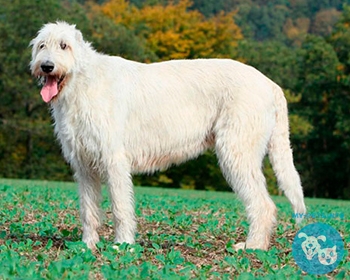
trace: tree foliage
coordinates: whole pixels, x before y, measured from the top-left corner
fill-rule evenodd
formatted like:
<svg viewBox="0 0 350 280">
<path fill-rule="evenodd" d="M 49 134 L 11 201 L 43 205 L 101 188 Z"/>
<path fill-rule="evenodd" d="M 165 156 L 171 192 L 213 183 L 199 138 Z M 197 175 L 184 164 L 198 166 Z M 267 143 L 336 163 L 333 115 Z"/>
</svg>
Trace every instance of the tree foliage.
<svg viewBox="0 0 350 280">
<path fill-rule="evenodd" d="M 41 25 L 50 18 L 58 18 L 61 12 L 68 15 L 68 12 L 55 1 L 51 0 L 36 1 L 24 0 L 0 1 L 0 8 L 0 101 L 0 123 L 1 127 L 0 134 L 0 175 L 7 177 L 40 177 L 47 172 L 43 169 L 48 160 L 58 154 L 54 139 L 48 131 L 50 127 L 47 109 L 38 98 L 38 87 L 35 80 L 30 77 L 28 66 L 30 59 L 30 52 L 28 48 L 30 38 L 34 37 Z M 67 173 L 63 160 L 59 159 L 51 163 L 52 173 L 58 175 L 57 179 Z"/>
<path fill-rule="evenodd" d="M 20 0 L 8 1 L 0 0 L 0 176 L 44 179 L 71 180 L 70 168 L 64 163 L 55 139 L 47 106 L 40 100 L 38 83 L 30 76 L 28 65 L 30 58 L 29 42 L 43 24 L 50 21 L 65 20 L 75 24 L 98 51 L 144 62 L 205 57 L 223 57 L 236 58 L 255 67 L 283 87 L 289 104 L 292 146 L 297 167 L 301 174 L 304 188 L 307 196 L 339 197 L 350 198 L 350 25 L 350 7 L 345 5 L 350 1 L 334 0 L 330 1 L 298 0 L 219 0 L 215 1 L 193 0 L 145 0 L 118 0 L 100 1 Z M 196 160 L 150 176 L 135 176 L 135 184 L 202 189 L 230 190 L 222 176 L 214 154 L 209 151 Z M 271 167 L 266 159 L 265 172 L 270 192 L 277 193 L 276 184 Z"/>
<path fill-rule="evenodd" d="M 238 42 L 242 37 L 239 27 L 235 24 L 234 19 L 235 12 L 231 12 L 227 14 L 221 12 L 214 17 L 207 19 L 201 13 L 196 10 L 189 10 L 191 3 L 187 0 L 181 0 L 177 4 L 171 3 L 165 6 L 159 4 L 152 6 L 145 6 L 140 9 L 130 4 L 124 0 L 112 0 L 105 3 L 101 8 L 104 14 L 113 20 L 116 24 L 122 24 L 146 39 L 148 48 L 163 60 L 170 59 L 207 57 L 231 57 L 235 56 L 235 50 Z"/>
</svg>

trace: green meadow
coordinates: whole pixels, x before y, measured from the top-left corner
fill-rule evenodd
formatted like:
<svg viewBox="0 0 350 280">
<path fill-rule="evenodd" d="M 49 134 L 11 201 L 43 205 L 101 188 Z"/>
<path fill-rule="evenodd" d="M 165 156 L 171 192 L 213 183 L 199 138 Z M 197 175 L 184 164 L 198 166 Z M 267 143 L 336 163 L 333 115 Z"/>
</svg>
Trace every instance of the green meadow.
<svg viewBox="0 0 350 280">
<path fill-rule="evenodd" d="M 79 216 L 79 204 L 76 185 L 72 183 L 0 179 L 0 279 L 198 279 L 322 279 L 341 279 L 350 278 L 350 201 L 318 199 L 305 199 L 310 216 L 306 217 L 301 226 L 295 225 L 291 207 L 285 197 L 273 197 L 278 209 L 278 220 L 269 251 L 251 250 L 234 252 L 232 244 L 243 241 L 247 235 L 248 225 L 243 206 L 233 193 L 181 190 L 141 187 L 135 187 L 138 232 L 135 245 L 113 244 L 113 227 L 107 191 L 104 190 L 102 205 L 104 212 L 104 222 L 99 232 L 101 237 L 97 251 L 91 252 L 81 240 L 82 231 Z M 318 277 L 302 272 L 295 262 L 292 255 L 292 242 L 297 231 L 303 226 L 315 222 L 322 222 L 330 225 L 340 232 L 345 244 L 345 256 L 335 271 Z"/>
</svg>

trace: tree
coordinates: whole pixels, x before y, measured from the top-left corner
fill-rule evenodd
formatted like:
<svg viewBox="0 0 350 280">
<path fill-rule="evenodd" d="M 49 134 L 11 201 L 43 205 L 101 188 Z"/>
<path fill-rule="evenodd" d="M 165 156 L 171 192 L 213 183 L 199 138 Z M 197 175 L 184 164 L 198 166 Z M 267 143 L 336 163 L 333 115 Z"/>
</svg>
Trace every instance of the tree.
<svg viewBox="0 0 350 280">
<path fill-rule="evenodd" d="M 316 13 L 311 29 L 312 33 L 317 35 L 328 36 L 332 33 L 333 26 L 334 26 L 336 22 L 338 22 L 341 12 L 337 10 L 334 8 L 330 9 L 321 10 Z"/>
<path fill-rule="evenodd" d="M 116 55 L 121 56 L 127 59 L 131 59 L 143 62 L 148 62 L 157 60 L 157 56 L 148 48 L 147 48 L 145 39 L 139 37 L 134 30 L 130 29 L 119 23 L 115 23 L 108 17 L 104 15 L 99 7 L 95 5 L 89 5 L 87 8 L 87 12 L 90 26 L 86 33 L 89 35 L 88 40 L 92 42 L 94 47 L 99 51 L 111 55 Z"/>
<path fill-rule="evenodd" d="M 46 171 L 49 175 L 59 174 L 57 178 L 65 177 L 68 172 L 59 154 L 59 150 L 53 138 L 50 126 L 50 119 L 47 108 L 39 98 L 39 89 L 34 79 L 30 76 L 29 69 L 30 54 L 29 43 L 43 23 L 53 18 L 58 19 L 61 14 L 67 14 L 66 10 L 61 7 L 58 1 L 50 0 L 36 1 L 24 0 L 0 1 L 0 35 L 2 39 L 0 43 L 0 97 L 1 101 L 0 106 L 0 155 L 0 175 L 6 177 L 24 177 L 29 178 L 45 176 Z M 42 168 L 50 161 L 50 168 Z M 75 6 L 70 5 L 73 13 Z"/>
<path fill-rule="evenodd" d="M 187 0 L 181 0 L 176 4 L 170 3 L 165 6 L 161 5 L 147 6 L 139 9 L 124 0 L 111 0 L 101 7 L 104 14 L 110 18 L 116 23 L 125 25 L 129 29 L 134 30 L 141 37 L 146 39 L 148 48 L 155 53 L 161 60 L 172 59 L 187 58 L 210 57 L 230 57 L 235 56 L 235 50 L 238 42 L 242 37 L 240 30 L 234 21 L 233 17 L 235 13 L 224 14 L 223 12 L 212 18 L 206 19 L 202 14 L 195 10 L 189 10 L 191 3 Z"/>
<path fill-rule="evenodd" d="M 350 111 L 349 107 L 350 101 L 350 51 L 349 53 L 350 45 L 350 6 L 345 6 L 339 22 L 335 26 L 334 31 L 329 40 L 337 54 L 338 58 L 341 63 L 339 69 L 341 73 L 337 78 L 339 86 L 337 98 L 333 101 L 334 107 L 335 126 L 334 135 L 340 142 L 339 152 L 342 157 L 342 165 L 343 173 L 340 177 L 343 183 L 344 188 L 343 193 L 344 197 L 350 198 Z"/>
<path fill-rule="evenodd" d="M 349 165 L 349 150 L 345 149 L 344 144 L 344 139 L 340 138 L 339 124 L 343 124 L 349 114 L 344 114 L 344 103 L 349 103 L 349 93 L 343 91 L 340 82 L 342 78 L 342 66 L 332 45 L 323 38 L 315 36 L 309 36 L 302 46 L 300 53 L 301 60 L 300 61 L 299 84 L 298 88 L 302 95 L 299 105 L 299 114 L 309 120 L 313 128 L 306 138 L 303 155 L 306 160 L 303 169 L 309 173 L 305 179 L 305 190 L 307 195 L 331 197 L 334 198 L 343 197 L 347 184 L 348 177 L 346 170 Z M 340 165 L 342 168 L 335 167 Z"/>
</svg>

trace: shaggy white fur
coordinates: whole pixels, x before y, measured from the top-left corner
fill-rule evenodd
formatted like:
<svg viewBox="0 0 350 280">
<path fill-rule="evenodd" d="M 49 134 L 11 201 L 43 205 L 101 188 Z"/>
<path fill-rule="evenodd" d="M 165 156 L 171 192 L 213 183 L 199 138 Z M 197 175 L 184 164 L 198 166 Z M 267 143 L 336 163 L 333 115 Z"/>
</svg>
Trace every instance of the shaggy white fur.
<svg viewBox="0 0 350 280">
<path fill-rule="evenodd" d="M 247 242 L 234 245 L 236 249 L 245 248 L 268 249 L 271 233 L 276 220 L 276 208 L 267 191 L 262 169 L 262 160 L 268 152 L 281 189 L 285 192 L 296 213 L 306 213 L 299 176 L 294 166 L 289 137 L 287 106 L 282 89 L 254 68 L 230 59 L 213 59 L 179 60 L 148 64 L 144 64 L 98 53 L 84 40 L 80 31 L 65 22 L 45 24 L 32 41 L 32 59 L 30 66 L 33 75 L 41 78 L 43 85 L 41 92 L 44 101 L 50 103 L 55 124 L 55 132 L 61 143 L 64 156 L 75 171 L 75 177 L 79 185 L 81 212 L 83 228 L 83 240 L 90 248 L 94 248 L 99 239 L 96 229 L 100 226 L 99 209 L 101 180 L 105 180 L 109 187 L 116 234 L 115 241 L 133 243 L 136 229 L 131 173 L 152 172 L 196 157 L 208 148 L 215 149 L 222 172 L 230 185 L 245 204 L 250 224 Z"/>
</svg>

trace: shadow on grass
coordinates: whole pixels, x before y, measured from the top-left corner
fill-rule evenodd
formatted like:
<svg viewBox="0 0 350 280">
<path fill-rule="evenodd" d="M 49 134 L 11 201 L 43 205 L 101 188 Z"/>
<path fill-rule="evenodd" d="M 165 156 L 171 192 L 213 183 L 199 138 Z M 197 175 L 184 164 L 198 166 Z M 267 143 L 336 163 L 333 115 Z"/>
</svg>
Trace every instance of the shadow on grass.
<svg viewBox="0 0 350 280">
<path fill-rule="evenodd" d="M 39 234 L 27 233 L 29 234 L 23 233 L 11 233 L 3 234 L 3 231 L 0 237 L 0 246 L 6 244 L 4 245 L 9 245 L 8 240 L 11 243 L 23 244 L 27 244 L 33 247 L 47 247 L 59 249 L 63 249 L 67 247 L 65 242 L 80 242 L 82 237 L 76 234 L 64 235 L 68 233 L 64 232 L 60 234 Z"/>
</svg>

